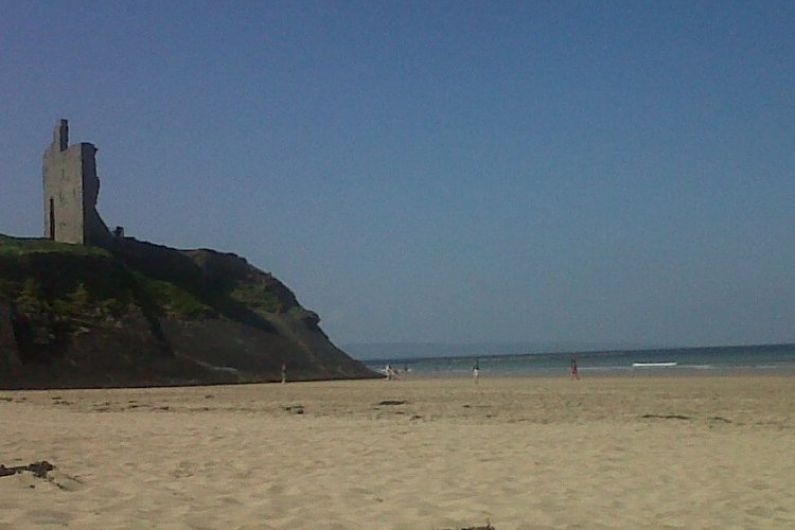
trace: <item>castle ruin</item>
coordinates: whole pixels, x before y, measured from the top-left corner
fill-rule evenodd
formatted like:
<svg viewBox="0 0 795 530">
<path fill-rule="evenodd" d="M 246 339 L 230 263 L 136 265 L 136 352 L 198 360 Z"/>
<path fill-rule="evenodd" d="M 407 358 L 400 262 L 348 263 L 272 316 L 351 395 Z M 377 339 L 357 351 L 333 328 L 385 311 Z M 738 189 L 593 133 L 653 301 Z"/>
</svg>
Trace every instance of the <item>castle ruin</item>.
<svg viewBox="0 0 795 530">
<path fill-rule="evenodd" d="M 43 163 L 44 215 L 44 236 L 55 241 L 75 244 L 92 245 L 106 245 L 113 238 L 96 209 L 100 183 L 96 171 L 96 147 L 90 143 L 82 143 L 69 146 L 69 128 L 67 119 L 62 119 L 56 124 L 53 134 L 53 141 L 44 153 Z"/>
</svg>

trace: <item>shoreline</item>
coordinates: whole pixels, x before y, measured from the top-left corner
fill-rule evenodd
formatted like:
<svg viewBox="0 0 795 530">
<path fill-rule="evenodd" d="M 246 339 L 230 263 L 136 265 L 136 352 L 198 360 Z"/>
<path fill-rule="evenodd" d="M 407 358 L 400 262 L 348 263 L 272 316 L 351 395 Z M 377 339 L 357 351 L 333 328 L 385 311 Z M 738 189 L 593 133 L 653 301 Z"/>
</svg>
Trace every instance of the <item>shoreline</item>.
<svg viewBox="0 0 795 530">
<path fill-rule="evenodd" d="M 579 372 L 582 380 L 594 378 L 613 378 L 650 377 L 654 378 L 697 377 L 756 376 L 795 376 L 795 366 L 756 368 L 752 367 L 700 368 L 681 367 L 673 369 L 646 369 L 630 368 L 612 369 L 592 368 L 579 366 Z M 491 379 L 537 378 L 544 379 L 570 379 L 569 371 L 564 370 L 541 370 L 517 372 L 513 373 L 506 371 L 490 372 L 486 369 L 480 368 L 480 382 Z M 463 371 L 435 372 L 424 371 L 420 372 L 399 373 L 396 380 L 448 379 L 472 380 L 472 373 Z M 386 380 L 383 378 L 375 380 Z"/>
<path fill-rule="evenodd" d="M 591 379 L 631 379 L 635 378 L 658 379 L 673 379 L 681 377 L 693 378 L 756 377 L 795 377 L 795 366 L 788 367 L 754 368 L 740 367 L 700 369 L 693 369 L 681 367 L 676 369 L 608 369 L 580 367 L 580 381 L 572 381 L 568 372 L 564 370 L 542 370 L 512 373 L 508 372 L 490 372 L 481 368 L 479 385 L 489 381 L 526 379 L 570 380 L 573 384 Z M 4 400 L 4 394 L 25 393 L 38 393 L 81 392 L 95 391 L 99 392 L 160 390 L 169 389 L 198 389 L 237 388 L 269 386 L 282 386 L 280 381 L 176 385 L 89 387 L 9 389 L 0 388 L 0 401 Z M 397 384 L 403 382 L 459 380 L 472 382 L 472 374 L 468 372 L 426 372 L 399 373 L 393 381 L 387 381 L 385 376 L 377 377 L 342 379 L 319 379 L 288 381 L 287 385 L 347 384 L 359 382 Z"/>
</svg>

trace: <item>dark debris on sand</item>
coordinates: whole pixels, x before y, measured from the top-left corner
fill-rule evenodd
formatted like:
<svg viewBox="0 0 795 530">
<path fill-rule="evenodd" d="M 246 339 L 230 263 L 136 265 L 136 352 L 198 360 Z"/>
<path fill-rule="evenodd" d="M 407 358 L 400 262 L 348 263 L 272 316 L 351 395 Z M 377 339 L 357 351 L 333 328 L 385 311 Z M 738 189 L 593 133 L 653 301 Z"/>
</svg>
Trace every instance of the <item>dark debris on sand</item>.
<svg viewBox="0 0 795 530">
<path fill-rule="evenodd" d="M 692 419 L 691 417 L 677 414 L 645 414 L 640 417 L 647 419 L 669 419 L 684 420 L 688 420 Z"/>
<path fill-rule="evenodd" d="M 486 526 L 468 526 L 465 528 L 461 528 L 458 530 L 498 530 L 492 526 L 491 527 L 491 523 L 486 523 Z M 445 530 L 454 530 L 450 528 L 446 529 L 442 529 Z"/>
<path fill-rule="evenodd" d="M 55 468 L 53 465 L 46 461 L 39 462 L 36 462 L 26 465 L 6 467 L 6 466 L 0 463 L 0 477 L 10 476 L 27 471 L 32 473 L 36 478 L 47 478 L 47 473 Z"/>
</svg>

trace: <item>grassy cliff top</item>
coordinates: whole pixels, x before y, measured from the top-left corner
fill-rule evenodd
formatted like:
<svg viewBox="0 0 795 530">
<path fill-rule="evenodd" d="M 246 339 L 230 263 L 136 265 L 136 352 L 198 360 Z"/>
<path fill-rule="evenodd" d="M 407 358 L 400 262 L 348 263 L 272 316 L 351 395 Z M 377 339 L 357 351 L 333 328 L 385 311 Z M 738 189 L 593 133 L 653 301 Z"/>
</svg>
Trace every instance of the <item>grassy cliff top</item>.
<svg viewBox="0 0 795 530">
<path fill-rule="evenodd" d="M 54 242 L 50 240 L 41 238 L 19 238 L 0 234 L 0 256 L 21 256 L 42 253 L 59 253 L 84 256 L 110 256 L 109 252 L 99 247 L 95 247 Z"/>
<path fill-rule="evenodd" d="M 298 305 L 292 293 L 275 278 L 247 264 L 241 257 L 207 250 L 183 251 L 127 239 L 111 250 L 53 242 L 45 239 L 21 238 L 0 235 L 0 303 L 15 304 L 22 310 L 48 313 L 58 320 L 78 322 L 83 326 L 94 320 L 118 318 L 137 307 L 150 317 L 167 316 L 180 319 L 193 319 L 223 316 L 256 324 L 257 319 L 265 314 L 287 311 Z"/>
</svg>

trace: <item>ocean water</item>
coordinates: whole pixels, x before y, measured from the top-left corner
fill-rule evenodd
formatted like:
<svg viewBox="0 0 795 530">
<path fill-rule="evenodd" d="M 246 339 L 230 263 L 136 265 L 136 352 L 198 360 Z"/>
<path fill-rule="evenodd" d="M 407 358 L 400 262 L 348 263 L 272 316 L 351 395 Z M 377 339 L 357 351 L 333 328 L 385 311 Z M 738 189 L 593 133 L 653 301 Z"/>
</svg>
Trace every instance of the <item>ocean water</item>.
<svg viewBox="0 0 795 530">
<path fill-rule="evenodd" d="M 406 370 L 419 375 L 468 375 L 477 361 L 482 375 L 538 375 L 567 374 L 573 357 L 576 361 L 581 374 L 602 372 L 631 373 L 685 373 L 699 371 L 723 372 L 736 370 L 783 371 L 795 371 L 795 344 L 780 345 L 743 346 L 626 351 L 558 353 L 548 354 L 490 355 L 432 358 L 394 359 L 365 362 L 373 370 L 383 370 L 386 364 L 399 371 Z M 637 366 L 649 363 L 677 363 L 673 366 L 658 367 L 648 366 Z"/>
</svg>

